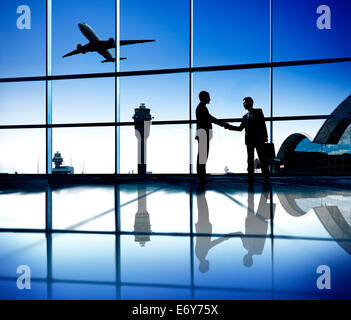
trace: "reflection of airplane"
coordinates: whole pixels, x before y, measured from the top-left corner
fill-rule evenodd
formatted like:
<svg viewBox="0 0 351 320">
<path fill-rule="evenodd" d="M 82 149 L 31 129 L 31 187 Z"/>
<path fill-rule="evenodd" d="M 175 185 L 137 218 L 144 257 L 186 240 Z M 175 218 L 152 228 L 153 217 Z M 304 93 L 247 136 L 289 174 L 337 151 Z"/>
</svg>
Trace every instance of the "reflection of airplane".
<svg viewBox="0 0 351 320">
<path fill-rule="evenodd" d="M 96 33 L 88 24 L 84 23 L 79 23 L 78 26 L 80 30 L 83 34 L 89 41 L 89 43 L 85 45 L 78 44 L 77 49 L 71 52 L 64 55 L 63 57 L 66 57 L 82 53 L 84 54 L 87 52 L 97 52 L 105 58 L 105 60 L 101 61 L 102 63 L 107 62 L 115 62 L 115 58 L 113 58 L 111 52 L 108 50 L 116 47 L 114 38 L 110 38 L 107 40 L 100 40 Z M 133 44 L 140 43 L 150 42 L 154 42 L 156 40 L 120 40 L 120 46 Z M 121 58 L 122 60 L 127 58 Z"/>
</svg>

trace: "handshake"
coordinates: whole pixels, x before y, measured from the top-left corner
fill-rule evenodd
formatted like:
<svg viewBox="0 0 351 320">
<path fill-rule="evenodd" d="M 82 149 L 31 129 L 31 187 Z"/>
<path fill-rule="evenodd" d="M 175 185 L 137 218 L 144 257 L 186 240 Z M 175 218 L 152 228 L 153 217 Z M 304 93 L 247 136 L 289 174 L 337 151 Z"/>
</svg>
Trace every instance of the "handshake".
<svg viewBox="0 0 351 320">
<path fill-rule="evenodd" d="M 229 124 L 225 122 L 224 121 L 223 126 L 225 129 L 230 129 L 232 126 Z"/>
</svg>

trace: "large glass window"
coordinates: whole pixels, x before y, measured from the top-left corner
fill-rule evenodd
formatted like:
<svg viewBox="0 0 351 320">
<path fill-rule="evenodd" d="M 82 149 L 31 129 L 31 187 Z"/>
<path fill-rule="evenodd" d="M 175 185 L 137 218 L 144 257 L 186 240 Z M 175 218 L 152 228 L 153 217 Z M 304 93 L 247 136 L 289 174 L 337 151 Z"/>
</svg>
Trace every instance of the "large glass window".
<svg viewBox="0 0 351 320">
<path fill-rule="evenodd" d="M 0 54 L 0 175 L 3 183 L 0 187 L 0 298 L 95 299 L 145 298 L 170 299 L 256 298 L 297 297 L 323 297 L 322 292 L 315 295 L 307 285 L 315 282 L 315 265 L 324 264 L 337 271 L 335 283 L 345 290 L 350 252 L 350 193 L 294 186 L 293 190 L 283 184 L 275 183 L 273 187 L 238 183 L 247 171 L 247 153 L 243 131 L 238 133 L 213 124 L 207 170 L 213 183 L 199 185 L 189 173 L 196 173 L 197 148 L 195 123 L 199 92 L 204 90 L 210 93 L 209 113 L 218 119 L 231 119 L 230 124 L 238 126 L 244 114 L 243 97 L 253 97 L 255 108 L 261 108 L 265 116 L 268 137 L 274 143 L 277 157 L 271 161 L 273 173 L 300 176 L 293 179 L 305 180 L 308 175 L 346 175 L 351 173 L 351 86 L 350 1 L 327 1 L 211 0 L 28 0 L 24 3 L 11 0 L 0 0 L 0 39 L 2 46 Z M 146 126 L 146 177 L 134 177 L 140 169 L 140 133 L 136 132 L 133 115 L 145 107 L 150 109 L 151 124 Z M 27 264 L 31 269 L 32 289 L 16 290 L 16 267 Z M 70 177 L 62 174 L 89 175 L 96 182 L 107 179 L 110 184 L 79 187 L 61 185 L 58 181 L 82 181 L 81 176 Z M 120 61 L 115 61 L 115 42 L 119 34 Z M 328 142 L 312 142 L 324 124 L 322 135 Z M 344 101 L 334 117 L 327 118 Z M 46 176 L 50 164 L 53 176 Z M 171 177 L 172 183 L 158 177 Z M 313 63 L 308 59 L 325 59 Z M 255 171 L 261 173 L 256 160 Z"/>
<path fill-rule="evenodd" d="M 53 158 L 56 152 L 59 152 L 63 160 L 63 166 L 73 167 L 74 173 L 78 174 L 89 173 L 114 173 L 114 154 L 115 150 L 114 141 L 114 128 L 110 127 L 105 128 L 61 128 L 53 130 Z"/>
<path fill-rule="evenodd" d="M 266 117 L 270 116 L 269 74 L 269 69 L 256 69 L 252 70 L 244 70 L 208 72 L 195 73 L 193 77 L 194 81 L 194 88 L 193 119 L 196 119 L 196 108 L 199 102 L 198 94 L 204 90 L 210 93 L 211 100 L 208 108 L 211 114 L 217 118 L 242 118 L 246 111 L 243 106 L 243 98 L 249 96 L 253 98 L 255 108 L 261 108 Z"/>
<path fill-rule="evenodd" d="M 46 34 L 46 0 L 30 0 L 23 2 L 8 0 L 3 0 L 0 4 L 0 10 L 1 14 L 0 25 L 1 32 L 0 39 L 2 46 L 0 53 L 0 77 L 13 77 L 36 76 L 41 76 L 45 75 L 46 53 L 46 44 L 45 40 Z"/>
<path fill-rule="evenodd" d="M 328 0 L 326 1 L 312 0 L 307 1 L 301 0 L 295 1 L 273 1 L 273 57 L 275 61 L 334 58 L 351 56 L 351 46 L 348 40 L 351 29 L 351 22 L 349 18 L 349 13 L 351 9 L 351 3 L 348 1 L 336 1 Z"/>
<path fill-rule="evenodd" d="M 282 1 L 255 0 L 249 2 L 222 0 L 216 3 L 212 1 L 186 0 L 177 1 L 109 0 L 102 5 L 100 1 L 30 0 L 24 6 L 5 0 L 0 6 L 3 17 L 0 22 L 3 32 L 0 37 L 5 46 L 16 49 L 10 55 L 6 49 L 0 53 L 0 78 L 42 76 L 14 82 L 2 79 L 0 86 L 0 136 L 4 138 L 1 147 L 5 155 L 0 160 L 2 172 L 45 173 L 45 149 L 49 152 L 48 159 L 60 150 L 65 166 L 74 167 L 74 173 L 113 173 L 120 168 L 120 173 L 138 173 L 138 142 L 132 122 L 135 109 L 142 103 L 151 110 L 152 121 L 166 121 L 170 123 L 152 125 L 147 140 L 147 173 L 185 173 L 196 172 L 197 143 L 194 138 L 196 125 L 172 123 L 177 120 L 187 121 L 196 119 L 199 91 L 206 90 L 211 94 L 210 113 L 217 118 L 241 118 L 246 112 L 242 106 L 242 99 L 247 96 L 254 98 L 254 107 L 262 109 L 265 117 L 273 116 L 272 122 L 266 121 L 268 135 L 272 131 L 277 154 L 282 143 L 291 133 L 302 132 L 314 138 L 324 120 L 275 121 L 274 117 L 329 115 L 343 101 L 350 95 L 350 62 L 311 65 L 305 60 L 306 65 L 277 67 L 249 65 L 259 63 L 273 61 L 348 57 L 351 51 L 347 39 L 351 26 L 346 16 L 350 5 L 345 2 L 336 3 L 328 1 L 321 5 L 317 1 L 286 3 Z M 207 168 L 208 173 L 246 173 L 246 150 L 243 133 L 232 132 L 214 125 Z M 121 60 L 118 82 L 112 73 L 116 70 L 114 40 L 120 34 L 120 56 L 127 59 Z M 45 139 L 45 124 L 69 126 L 82 124 L 82 128 L 54 128 L 52 140 L 50 135 Z M 95 52 L 98 37 L 106 47 Z M 17 155 L 30 149 L 30 154 L 26 159 Z M 97 128 L 89 127 L 89 123 L 107 123 Z M 55 79 L 45 78 L 46 70 L 51 71 Z M 106 48 L 112 59 L 103 57 Z M 40 125 L 41 129 L 30 129 L 30 125 Z M 33 138 L 33 132 L 40 132 L 40 138 Z M 181 68 L 176 73 L 164 69 Z M 122 122 L 115 131 L 114 121 Z M 192 61 L 195 68 L 184 72 L 184 68 L 192 67 Z M 200 71 L 195 67 L 212 67 Z M 99 73 L 99 78 L 92 78 L 94 73 Z"/>
<path fill-rule="evenodd" d="M 176 125 L 168 126 L 156 125 L 151 128 L 153 132 L 153 137 L 150 134 L 148 150 L 148 167 L 150 172 L 155 173 L 188 173 L 189 169 L 189 150 L 188 146 L 189 132 L 187 125 Z"/>
<path fill-rule="evenodd" d="M 243 115 L 247 113 L 243 106 L 243 98 L 249 96 L 253 98 L 255 108 L 261 108 L 266 117 L 270 117 L 269 78 L 269 69 L 260 69 L 256 70 L 243 70 L 212 72 L 204 72 L 194 74 L 194 88 L 193 119 L 196 119 L 196 108 L 199 102 L 198 93 L 204 90 L 210 92 L 211 101 L 207 106 L 211 115 L 219 119 L 224 119 L 235 118 L 242 119 Z M 240 132 L 226 130 L 219 126 L 213 123 L 213 136 L 210 142 L 210 149 L 207 167 L 207 171 L 211 173 L 224 173 L 228 171 L 233 173 L 246 172 L 246 161 L 247 155 L 245 143 L 244 131 Z M 193 159 L 193 163 L 196 163 L 198 148 L 197 143 L 194 138 Z M 232 125 L 240 126 L 240 122 L 233 122 Z M 266 121 L 267 130 L 269 135 L 269 123 Z"/>
<path fill-rule="evenodd" d="M 115 106 L 115 82 L 113 78 L 104 78 L 102 79 L 92 79 L 64 80 L 54 81 L 52 84 L 52 107 L 53 123 L 57 123 L 106 122 L 114 122 Z"/>
<path fill-rule="evenodd" d="M 120 94 L 121 116 L 121 121 L 128 122 L 133 121 L 134 109 L 139 107 L 141 103 L 145 104 L 146 108 L 150 108 L 151 115 L 154 121 L 171 120 L 187 120 L 189 116 L 189 91 L 188 87 L 189 79 L 189 74 L 181 74 L 161 75 L 130 77 L 122 77 L 120 80 Z"/>
<path fill-rule="evenodd" d="M 0 124 L 7 125 L 34 124 L 41 124 L 45 123 L 45 82 L 38 81 L 36 82 L 22 82 L 0 83 Z"/>
<path fill-rule="evenodd" d="M 32 174 L 45 173 L 45 131 L 42 129 L 10 129 L 6 130 L 0 130 L 0 154 L 2 155 L 0 161 L 0 172 L 3 173 L 12 173 L 10 174 L 21 173 Z"/>
<path fill-rule="evenodd" d="M 351 69 L 351 62 L 335 64 L 325 64 L 309 66 L 290 67 L 278 68 L 274 69 L 274 93 L 273 97 L 274 111 L 274 116 L 316 115 L 328 115 L 332 113 L 336 107 L 350 95 L 351 91 L 351 80 L 349 76 Z"/>
<path fill-rule="evenodd" d="M 189 130 L 187 125 L 170 125 L 166 126 L 162 125 L 152 125 L 150 128 L 150 132 L 149 136 L 146 140 L 146 155 L 147 173 L 189 173 L 189 147 L 188 143 L 189 139 Z M 138 163 L 138 141 L 139 137 L 136 136 L 134 127 L 129 126 L 127 127 L 121 127 L 121 140 L 120 144 L 121 160 L 121 173 L 137 173 Z"/>
<path fill-rule="evenodd" d="M 194 0 L 194 65 L 197 66 L 235 64 L 263 62 L 268 62 L 270 57 L 269 42 L 270 33 L 269 24 L 269 0 L 253 0 L 249 1 L 231 0 L 220 0 L 215 3 L 210 0 Z"/>
<path fill-rule="evenodd" d="M 97 73 L 104 72 L 113 72 L 115 67 L 113 62 L 101 63 L 105 58 L 96 52 L 90 52 L 91 48 L 85 47 L 90 41 L 94 41 L 96 35 L 101 40 L 107 41 L 111 38 L 115 39 L 115 0 L 108 0 L 103 2 L 96 0 L 87 1 L 81 0 L 72 1 L 66 0 L 52 0 L 52 68 L 53 74 Z M 71 56 L 62 57 L 70 52 L 77 53 Z M 113 58 L 114 56 L 114 48 L 109 49 Z"/>
<path fill-rule="evenodd" d="M 189 44 L 190 34 L 189 29 L 190 21 L 189 17 L 190 7 L 190 2 L 187 0 L 170 0 L 166 1 L 160 0 L 120 0 L 120 17 L 121 57 L 127 59 L 121 61 L 121 71 L 187 67 L 189 63 Z M 125 40 L 156 40 L 153 42 L 128 45 L 123 45 Z"/>
</svg>

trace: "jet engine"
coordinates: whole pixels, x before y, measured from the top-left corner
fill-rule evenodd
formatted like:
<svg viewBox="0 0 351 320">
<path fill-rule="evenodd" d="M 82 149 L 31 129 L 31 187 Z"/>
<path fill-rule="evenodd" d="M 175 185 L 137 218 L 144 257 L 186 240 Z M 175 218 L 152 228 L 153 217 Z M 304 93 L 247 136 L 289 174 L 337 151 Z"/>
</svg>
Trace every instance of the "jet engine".
<svg viewBox="0 0 351 320">
<path fill-rule="evenodd" d="M 77 47 L 77 49 L 81 51 L 81 53 L 86 54 L 87 51 L 82 48 L 84 47 L 80 44 L 78 44 Z"/>
<path fill-rule="evenodd" d="M 114 46 L 115 45 L 115 41 L 114 38 L 109 38 L 109 40 L 108 41 L 111 46 Z"/>
</svg>

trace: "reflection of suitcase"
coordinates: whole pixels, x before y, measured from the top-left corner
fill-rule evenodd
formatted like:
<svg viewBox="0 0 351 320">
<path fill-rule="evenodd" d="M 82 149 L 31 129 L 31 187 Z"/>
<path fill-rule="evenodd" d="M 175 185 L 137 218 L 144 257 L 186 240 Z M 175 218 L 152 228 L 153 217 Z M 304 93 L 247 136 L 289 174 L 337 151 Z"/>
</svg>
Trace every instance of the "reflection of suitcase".
<svg viewBox="0 0 351 320">
<path fill-rule="evenodd" d="M 275 158 L 275 152 L 274 143 L 265 143 L 264 146 L 264 155 L 267 160 L 271 160 Z"/>
</svg>

